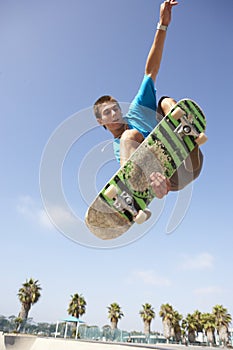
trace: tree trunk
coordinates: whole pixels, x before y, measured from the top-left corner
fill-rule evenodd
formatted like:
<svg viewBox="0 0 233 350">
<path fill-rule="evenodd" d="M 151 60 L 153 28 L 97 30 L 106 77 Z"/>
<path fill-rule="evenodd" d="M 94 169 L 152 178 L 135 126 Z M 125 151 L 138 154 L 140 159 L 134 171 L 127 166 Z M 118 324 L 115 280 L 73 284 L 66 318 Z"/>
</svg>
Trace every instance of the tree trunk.
<svg viewBox="0 0 233 350">
<path fill-rule="evenodd" d="M 225 346 L 228 342 L 229 338 L 228 340 L 228 330 L 226 326 L 224 325 L 220 327 L 219 330 L 219 336 L 220 344 Z"/>
<path fill-rule="evenodd" d="M 210 346 L 213 346 L 215 343 L 215 338 L 213 330 L 209 329 L 208 331 L 207 329 L 207 341 Z"/>
<path fill-rule="evenodd" d="M 117 325 L 118 321 L 116 318 L 112 318 L 111 321 L 111 329 L 113 330 L 117 329 Z"/>
<path fill-rule="evenodd" d="M 167 340 L 167 344 L 171 336 L 171 322 L 168 320 L 164 320 L 163 323 L 163 332 L 164 336 Z"/>
<path fill-rule="evenodd" d="M 22 323 L 19 324 L 17 331 L 20 332 L 22 331 L 26 323 L 28 316 L 30 308 L 30 305 L 24 305 L 26 304 L 22 305 L 21 310 L 18 317 L 22 319 Z"/>
<path fill-rule="evenodd" d="M 146 320 L 144 322 L 144 333 L 145 335 L 149 335 L 150 333 L 150 325 L 152 323 Z"/>
<path fill-rule="evenodd" d="M 176 328 L 178 329 L 175 329 L 175 338 L 177 343 L 180 343 L 182 339 L 181 329 L 180 328 Z"/>
<path fill-rule="evenodd" d="M 171 328 L 170 335 L 173 341 L 174 339 L 175 341 L 175 328 L 172 326 Z"/>
<path fill-rule="evenodd" d="M 188 339 L 189 343 L 193 343 L 191 344 L 195 343 L 196 338 L 195 331 L 190 330 L 188 333 Z"/>
</svg>

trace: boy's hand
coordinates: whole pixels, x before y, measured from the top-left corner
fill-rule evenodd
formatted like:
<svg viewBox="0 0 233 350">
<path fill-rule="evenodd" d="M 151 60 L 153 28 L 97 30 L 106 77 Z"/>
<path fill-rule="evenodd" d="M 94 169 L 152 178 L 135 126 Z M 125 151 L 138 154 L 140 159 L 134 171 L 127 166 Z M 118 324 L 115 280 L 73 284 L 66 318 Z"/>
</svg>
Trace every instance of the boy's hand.
<svg viewBox="0 0 233 350">
<path fill-rule="evenodd" d="M 154 172 L 150 175 L 151 185 L 151 186 L 157 198 L 162 199 L 169 191 L 171 187 L 170 182 L 165 176 L 158 172 L 154 173 Z"/>
<path fill-rule="evenodd" d="M 168 26 L 170 23 L 171 19 L 171 15 L 172 7 L 178 4 L 178 2 L 174 0 L 167 0 L 163 2 L 160 7 L 160 22 L 158 22 L 162 25 Z"/>
</svg>

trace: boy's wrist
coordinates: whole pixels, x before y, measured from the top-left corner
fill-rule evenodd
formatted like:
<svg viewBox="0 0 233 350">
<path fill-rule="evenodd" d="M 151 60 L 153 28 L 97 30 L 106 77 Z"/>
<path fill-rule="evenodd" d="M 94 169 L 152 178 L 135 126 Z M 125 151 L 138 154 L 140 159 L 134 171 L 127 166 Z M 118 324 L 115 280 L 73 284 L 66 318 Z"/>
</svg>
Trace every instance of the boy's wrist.
<svg viewBox="0 0 233 350">
<path fill-rule="evenodd" d="M 167 25 L 163 25 L 159 23 L 161 22 L 158 22 L 157 26 L 157 30 L 160 30 L 167 31 L 168 27 Z"/>
</svg>

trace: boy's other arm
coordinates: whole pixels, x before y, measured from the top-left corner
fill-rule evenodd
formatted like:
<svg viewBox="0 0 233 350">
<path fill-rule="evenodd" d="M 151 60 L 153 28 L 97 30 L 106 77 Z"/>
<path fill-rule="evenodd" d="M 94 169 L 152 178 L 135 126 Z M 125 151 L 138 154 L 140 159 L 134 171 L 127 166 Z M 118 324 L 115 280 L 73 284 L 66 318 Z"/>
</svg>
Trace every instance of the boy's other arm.
<svg viewBox="0 0 233 350">
<path fill-rule="evenodd" d="M 147 58 L 145 70 L 145 74 L 149 76 L 155 81 L 159 70 L 163 52 L 166 35 L 166 31 L 164 30 L 159 30 L 159 28 L 156 32 L 152 45 Z M 168 26 L 170 24 L 172 7 L 178 4 L 178 2 L 174 0 L 169 0 L 163 2 L 160 7 L 160 17 L 159 24 L 164 26 Z"/>
</svg>

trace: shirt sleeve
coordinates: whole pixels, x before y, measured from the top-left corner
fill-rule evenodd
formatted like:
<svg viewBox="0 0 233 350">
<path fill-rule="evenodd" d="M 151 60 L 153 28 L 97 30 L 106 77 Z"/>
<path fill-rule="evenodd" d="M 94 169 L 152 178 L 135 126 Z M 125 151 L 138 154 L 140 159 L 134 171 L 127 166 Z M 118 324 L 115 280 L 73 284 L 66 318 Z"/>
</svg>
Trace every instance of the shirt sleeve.
<svg viewBox="0 0 233 350">
<path fill-rule="evenodd" d="M 120 142 L 119 138 L 115 138 L 113 143 L 113 147 L 114 153 L 116 159 L 120 164 Z"/>
</svg>

